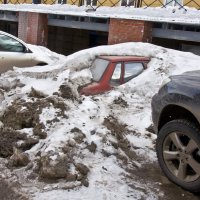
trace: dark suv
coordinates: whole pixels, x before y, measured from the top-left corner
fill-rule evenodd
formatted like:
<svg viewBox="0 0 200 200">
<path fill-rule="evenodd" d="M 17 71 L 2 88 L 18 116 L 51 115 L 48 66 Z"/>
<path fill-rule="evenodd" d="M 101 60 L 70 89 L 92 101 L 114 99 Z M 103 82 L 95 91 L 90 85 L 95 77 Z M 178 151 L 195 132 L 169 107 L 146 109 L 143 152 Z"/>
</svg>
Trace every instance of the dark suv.
<svg viewBox="0 0 200 200">
<path fill-rule="evenodd" d="M 152 117 L 155 129 L 158 135 L 156 146 L 157 155 L 160 166 L 164 173 L 170 180 L 183 188 L 193 192 L 200 192 L 200 71 L 193 71 L 170 77 L 167 83 L 162 86 L 157 94 L 152 98 Z"/>
</svg>

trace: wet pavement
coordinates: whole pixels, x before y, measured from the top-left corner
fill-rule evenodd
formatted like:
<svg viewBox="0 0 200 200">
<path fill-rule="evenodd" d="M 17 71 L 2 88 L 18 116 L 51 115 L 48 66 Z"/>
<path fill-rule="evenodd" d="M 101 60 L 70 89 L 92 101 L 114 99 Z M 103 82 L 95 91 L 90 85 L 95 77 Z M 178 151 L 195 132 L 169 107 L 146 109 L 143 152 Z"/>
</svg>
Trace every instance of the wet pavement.
<svg viewBox="0 0 200 200">
<path fill-rule="evenodd" d="M 133 178 L 145 183 L 146 182 L 147 184 L 150 183 L 150 186 L 151 190 L 155 190 L 155 193 L 157 190 L 157 199 L 160 200 L 200 200 L 200 193 L 198 194 L 194 194 L 182 189 L 167 179 L 165 175 L 162 172 L 156 161 L 155 163 L 151 164 L 147 164 L 147 165 L 139 169 L 135 170 L 130 170 L 129 168 L 129 173 L 133 175 L 132 176 Z"/>
</svg>

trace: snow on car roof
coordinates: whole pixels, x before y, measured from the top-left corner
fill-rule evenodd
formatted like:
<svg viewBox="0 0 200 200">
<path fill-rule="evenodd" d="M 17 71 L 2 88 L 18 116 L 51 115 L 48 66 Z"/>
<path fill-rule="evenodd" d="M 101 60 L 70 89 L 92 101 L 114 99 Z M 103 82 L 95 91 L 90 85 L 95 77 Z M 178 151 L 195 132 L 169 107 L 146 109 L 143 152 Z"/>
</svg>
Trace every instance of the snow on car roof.
<svg viewBox="0 0 200 200">
<path fill-rule="evenodd" d="M 118 55 L 120 56 L 100 56 L 100 58 L 108 60 L 115 62 L 126 61 L 150 61 L 150 58 L 146 57 L 136 56 L 122 56 Z"/>
</svg>

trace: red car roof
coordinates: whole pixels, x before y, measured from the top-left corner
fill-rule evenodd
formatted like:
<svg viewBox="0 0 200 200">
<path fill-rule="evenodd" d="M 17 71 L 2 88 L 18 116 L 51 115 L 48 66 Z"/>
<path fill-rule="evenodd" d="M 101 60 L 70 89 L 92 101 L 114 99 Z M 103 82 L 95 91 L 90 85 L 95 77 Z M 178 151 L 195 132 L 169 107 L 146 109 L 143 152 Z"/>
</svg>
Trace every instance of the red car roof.
<svg viewBox="0 0 200 200">
<path fill-rule="evenodd" d="M 146 57 L 134 56 L 99 56 L 99 58 L 100 58 L 114 62 L 127 61 L 150 61 L 150 58 Z"/>
</svg>

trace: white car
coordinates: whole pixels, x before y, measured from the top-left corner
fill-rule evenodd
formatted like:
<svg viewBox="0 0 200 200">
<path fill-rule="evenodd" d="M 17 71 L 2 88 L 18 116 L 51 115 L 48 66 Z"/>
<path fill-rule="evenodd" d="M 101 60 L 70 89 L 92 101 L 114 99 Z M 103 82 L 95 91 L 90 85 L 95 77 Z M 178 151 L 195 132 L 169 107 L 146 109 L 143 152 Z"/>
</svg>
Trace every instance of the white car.
<svg viewBox="0 0 200 200">
<path fill-rule="evenodd" d="M 0 73 L 2 73 L 12 69 L 14 66 L 17 67 L 28 67 L 44 65 L 50 64 L 52 62 L 52 58 L 42 49 L 43 47 L 36 46 L 27 44 L 14 36 L 10 34 L 0 31 Z"/>
</svg>

